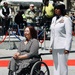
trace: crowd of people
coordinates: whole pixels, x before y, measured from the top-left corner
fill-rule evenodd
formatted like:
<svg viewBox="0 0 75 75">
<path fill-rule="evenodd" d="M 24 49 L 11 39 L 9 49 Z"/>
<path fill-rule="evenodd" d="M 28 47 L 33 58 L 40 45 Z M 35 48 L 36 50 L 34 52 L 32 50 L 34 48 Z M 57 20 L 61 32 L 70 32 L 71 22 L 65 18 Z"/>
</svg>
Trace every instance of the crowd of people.
<svg viewBox="0 0 75 75">
<path fill-rule="evenodd" d="M 36 23 L 37 19 L 35 18 L 39 17 L 39 19 L 38 20 L 40 25 L 39 26 L 43 25 L 42 26 L 44 25 L 44 23 L 43 21 L 45 21 L 45 20 L 49 23 L 45 24 L 48 26 L 49 29 L 49 25 L 53 16 L 54 13 L 53 12 L 54 8 L 52 4 L 49 3 L 49 0 L 47 0 L 46 4 L 44 5 L 46 6 L 43 5 L 44 6 L 41 5 L 40 9 L 37 8 L 34 4 L 30 4 L 28 9 L 25 9 L 25 12 L 24 10 L 20 10 L 15 13 L 17 13 L 14 17 L 14 22 L 18 25 L 20 25 L 18 26 L 23 28 L 25 26 L 21 26 L 23 25 L 27 26 L 31 25 L 32 26 L 36 26 L 37 24 Z M 12 16 L 12 11 L 10 7 L 9 7 L 7 2 L 5 2 L 4 1 L 3 6 L 0 12 L 1 13 L 2 23 L 2 28 L 4 29 L 5 27 L 5 30 L 3 30 L 3 35 L 5 35 L 5 34 L 9 28 L 10 26 L 10 20 Z M 40 21 L 42 18 L 43 20 L 40 24 Z M 47 7 L 45 9 L 45 6 Z M 34 8 L 36 7 L 36 9 Z"/>
<path fill-rule="evenodd" d="M 51 33 L 50 34 L 50 53 L 52 53 L 54 64 L 54 75 L 68 75 L 68 67 L 67 62 L 70 49 L 71 51 L 72 39 L 72 25 L 74 25 L 75 17 L 74 16 L 70 18 L 69 16 L 66 16 L 65 4 L 63 2 L 59 1 L 54 4 L 55 5 L 49 4 L 49 0 L 45 0 L 45 2 L 43 6 L 41 15 L 43 16 L 43 20 L 50 29 Z M 39 43 L 37 37 L 37 32 L 34 27 L 36 20 L 35 22 L 35 17 L 37 17 L 36 12 L 34 9 L 34 4 L 30 4 L 29 7 L 30 8 L 26 10 L 25 13 L 20 11 L 18 11 L 17 15 L 15 17 L 15 21 L 20 27 L 20 24 L 24 23 L 26 26 L 24 30 L 24 35 L 26 39 L 20 42 L 20 45 L 19 45 L 17 53 L 15 53 L 11 60 L 9 64 L 9 75 L 13 75 L 13 72 L 16 72 L 17 75 L 22 75 L 22 73 L 26 73 L 25 74 L 29 71 L 24 69 L 28 67 L 32 61 L 36 60 L 36 61 L 40 60 L 36 58 L 32 59 L 30 57 L 34 55 L 38 55 L 39 45 Z M 5 33 L 8 29 L 9 25 L 10 15 L 11 17 L 11 10 L 6 6 L 9 4 L 5 3 L 4 2 L 4 6 L 2 10 L 1 11 L 3 27 L 5 26 L 4 35 Z M 9 23 L 8 24 L 4 24 L 5 20 L 7 22 L 5 23 Z M 73 27 L 73 32 L 74 30 L 74 26 Z M 73 24 L 72 22 L 73 20 Z"/>
<path fill-rule="evenodd" d="M 43 26 L 44 26 L 44 23 L 46 27 L 46 31 L 48 27 L 48 31 L 49 30 L 51 22 L 52 19 L 55 14 L 54 13 L 54 8 L 56 2 L 56 0 L 54 0 L 55 3 L 51 4 L 50 2 L 49 4 L 49 0 L 44 0 L 43 5 L 42 3 L 40 9 L 38 8 L 35 9 L 36 6 L 34 4 L 30 4 L 28 9 L 25 9 L 25 11 L 23 10 L 19 10 L 17 11 L 15 16 L 14 17 L 14 21 L 19 27 L 19 28 L 23 29 L 25 25 L 26 26 L 30 26 L 28 25 L 34 26 L 38 26 L 36 25 Z M 12 17 L 12 11 L 7 2 L 4 2 L 3 5 L 2 9 L 0 11 L 1 15 L 0 13 L 2 23 L 2 27 L 3 31 L 2 29 L 3 35 L 5 35 L 9 28 L 11 23 L 10 22 L 10 21 Z M 75 15 L 73 12 L 71 18 L 73 22 L 72 28 L 74 28 L 72 30 L 74 34 L 75 31 L 75 27 L 74 26 L 75 22 L 74 24 L 75 16 Z M 61 0 L 57 0 L 59 1 Z M 37 23 L 38 21 L 38 25 Z"/>
</svg>

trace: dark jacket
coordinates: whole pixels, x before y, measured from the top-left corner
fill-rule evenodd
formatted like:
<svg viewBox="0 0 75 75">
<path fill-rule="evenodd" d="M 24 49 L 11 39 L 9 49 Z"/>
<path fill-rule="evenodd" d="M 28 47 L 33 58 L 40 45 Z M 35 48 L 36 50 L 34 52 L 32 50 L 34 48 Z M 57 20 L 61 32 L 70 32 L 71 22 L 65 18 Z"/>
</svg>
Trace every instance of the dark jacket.
<svg viewBox="0 0 75 75">
<path fill-rule="evenodd" d="M 17 23 L 19 25 L 23 23 L 23 18 L 21 13 L 19 12 L 18 11 L 17 15 L 16 15 L 14 20 L 16 24 Z"/>
</svg>

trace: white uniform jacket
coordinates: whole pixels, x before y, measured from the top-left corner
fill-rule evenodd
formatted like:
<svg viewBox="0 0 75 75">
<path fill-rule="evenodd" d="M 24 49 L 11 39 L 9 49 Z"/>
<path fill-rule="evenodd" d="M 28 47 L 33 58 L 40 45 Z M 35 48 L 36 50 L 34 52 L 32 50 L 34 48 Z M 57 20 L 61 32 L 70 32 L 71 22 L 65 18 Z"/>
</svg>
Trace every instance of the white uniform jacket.
<svg viewBox="0 0 75 75">
<path fill-rule="evenodd" d="M 51 29 L 51 33 L 50 38 L 51 36 L 50 43 L 50 48 L 56 49 L 60 49 L 71 50 L 72 38 L 72 22 L 70 18 L 65 16 L 61 16 L 57 21 L 56 18 L 57 17 L 53 17 L 50 29 Z"/>
</svg>

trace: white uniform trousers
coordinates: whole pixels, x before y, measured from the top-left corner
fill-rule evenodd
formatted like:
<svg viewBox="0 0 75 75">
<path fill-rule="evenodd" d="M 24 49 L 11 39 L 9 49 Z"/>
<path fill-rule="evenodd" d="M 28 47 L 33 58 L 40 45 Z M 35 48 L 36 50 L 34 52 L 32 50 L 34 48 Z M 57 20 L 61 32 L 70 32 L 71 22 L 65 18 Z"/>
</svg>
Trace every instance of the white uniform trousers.
<svg viewBox="0 0 75 75">
<path fill-rule="evenodd" d="M 53 52 L 53 56 L 54 64 L 54 75 L 68 75 L 68 67 L 67 62 L 68 58 L 68 54 L 64 54 L 64 49 L 61 49 L 57 50 L 55 49 L 51 52 Z"/>
</svg>

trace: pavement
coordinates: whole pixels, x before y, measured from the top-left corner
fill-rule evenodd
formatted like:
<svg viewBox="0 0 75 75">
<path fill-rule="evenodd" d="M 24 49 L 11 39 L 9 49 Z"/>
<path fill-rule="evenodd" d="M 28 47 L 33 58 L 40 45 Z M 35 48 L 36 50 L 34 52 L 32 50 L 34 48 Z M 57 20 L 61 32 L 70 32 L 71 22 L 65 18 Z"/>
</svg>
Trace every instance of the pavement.
<svg viewBox="0 0 75 75">
<path fill-rule="evenodd" d="M 8 63 L 11 58 L 3 58 L 1 57 L 13 56 L 13 54 L 18 50 L 16 49 L 5 49 L 1 48 L 3 49 L 0 48 L 0 75 L 8 75 Z M 75 53 L 70 53 L 69 56 L 68 62 L 68 66 L 69 72 L 68 71 L 69 74 L 67 75 L 75 75 Z M 53 75 L 53 62 L 52 58 L 53 60 L 52 55 L 42 55 L 43 61 L 46 62 L 50 70 L 50 75 Z M 39 45 L 43 47 L 43 49 L 40 48 L 39 51 L 39 53 L 49 53 L 49 50 L 44 49 L 46 48 L 49 49 L 49 40 L 45 40 L 42 44 L 39 42 Z M 72 46 L 71 51 L 75 51 L 75 36 L 73 36 Z M 0 45 L 1 45 L 1 44 L 0 43 Z"/>
</svg>

